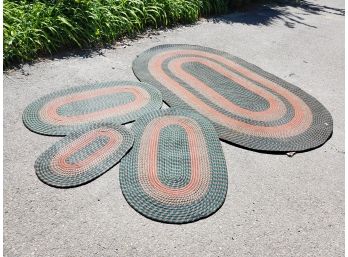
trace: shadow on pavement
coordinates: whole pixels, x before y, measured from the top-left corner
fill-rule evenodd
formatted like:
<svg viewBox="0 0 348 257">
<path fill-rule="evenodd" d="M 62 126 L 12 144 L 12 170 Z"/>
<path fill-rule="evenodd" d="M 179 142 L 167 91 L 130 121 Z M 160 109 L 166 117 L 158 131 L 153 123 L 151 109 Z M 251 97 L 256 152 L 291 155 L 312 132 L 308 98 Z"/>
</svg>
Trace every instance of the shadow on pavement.
<svg viewBox="0 0 348 257">
<path fill-rule="evenodd" d="M 212 18 L 208 20 L 218 23 L 221 22 L 233 24 L 234 23 L 240 23 L 248 25 L 252 25 L 265 26 L 270 25 L 274 22 L 280 20 L 284 22 L 284 25 L 290 28 L 294 28 L 298 24 L 313 28 L 318 28 L 305 22 L 305 18 L 302 17 L 310 14 L 319 15 L 326 13 L 336 15 L 345 16 L 345 10 L 343 9 L 335 8 L 310 2 L 306 0 L 290 1 L 292 0 L 284 1 L 278 0 L 271 3 L 264 3 L 267 1 L 262 1 L 264 4 L 256 3 L 240 11 L 231 13 L 232 14 Z M 292 7 L 299 10 L 295 13 L 287 8 Z"/>
</svg>

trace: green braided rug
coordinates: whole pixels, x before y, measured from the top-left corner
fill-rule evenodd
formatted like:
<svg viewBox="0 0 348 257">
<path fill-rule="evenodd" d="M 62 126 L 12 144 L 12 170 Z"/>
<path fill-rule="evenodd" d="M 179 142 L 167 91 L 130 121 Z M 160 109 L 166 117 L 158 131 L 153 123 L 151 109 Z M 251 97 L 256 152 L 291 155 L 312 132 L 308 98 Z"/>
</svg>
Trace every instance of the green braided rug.
<svg viewBox="0 0 348 257">
<path fill-rule="evenodd" d="M 96 123 L 87 126 L 68 135 L 56 143 L 41 155 L 36 161 L 34 166 L 38 177 L 44 182 L 55 187 L 72 187 L 84 184 L 103 174 L 119 161 L 133 145 L 133 135 L 125 127 L 109 123 Z"/>
<path fill-rule="evenodd" d="M 30 104 L 25 110 L 23 114 L 23 121 L 26 127 L 35 132 L 47 135 L 65 135 L 87 124 L 101 121 L 122 124 L 133 121 L 137 118 L 146 113 L 159 109 L 162 105 L 162 97 L 160 92 L 155 88 L 145 83 L 126 81 L 110 82 L 92 84 L 70 88 L 58 91 L 44 96 Z"/>
<path fill-rule="evenodd" d="M 157 87 L 162 93 L 164 101 L 172 107 L 182 107 L 196 111 L 212 121 L 220 138 L 247 148 L 266 151 L 301 151 L 317 147 L 326 142 L 332 133 L 333 125 L 332 117 L 325 107 L 314 98 L 299 88 L 241 59 L 224 52 L 200 46 L 172 44 L 174 45 L 161 45 L 150 49 L 140 54 L 133 62 L 133 72 L 140 81 L 149 83 Z"/>
<path fill-rule="evenodd" d="M 192 222 L 208 216 L 213 213 L 223 204 L 227 190 L 227 172 L 225 160 L 220 142 L 214 128 L 209 121 L 200 115 L 186 110 L 169 109 L 157 111 L 146 115 L 135 121 L 132 127 L 135 138 L 134 146 L 128 155 L 120 163 L 120 183 L 122 191 L 128 203 L 140 213 L 151 219 L 168 223 L 183 223 Z"/>
</svg>

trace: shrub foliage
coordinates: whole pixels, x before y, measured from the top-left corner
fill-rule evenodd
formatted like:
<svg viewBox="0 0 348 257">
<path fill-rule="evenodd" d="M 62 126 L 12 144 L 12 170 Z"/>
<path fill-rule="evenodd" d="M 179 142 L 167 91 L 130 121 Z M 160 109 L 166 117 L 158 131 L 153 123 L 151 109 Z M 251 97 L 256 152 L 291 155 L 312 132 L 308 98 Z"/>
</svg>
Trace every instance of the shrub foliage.
<svg viewBox="0 0 348 257">
<path fill-rule="evenodd" d="M 205 15 L 219 14 L 227 10 L 231 0 L 4 0 L 3 13 L 4 26 L 3 30 L 4 36 L 4 67 L 14 64 L 32 60 L 42 54 L 51 54 L 62 48 L 76 48 L 89 47 L 112 42 L 121 37 L 138 33 L 149 27 L 155 28 L 168 26 L 180 23 L 191 23 L 197 20 L 200 16 Z M 234 0 L 238 2 L 245 0 Z"/>
</svg>

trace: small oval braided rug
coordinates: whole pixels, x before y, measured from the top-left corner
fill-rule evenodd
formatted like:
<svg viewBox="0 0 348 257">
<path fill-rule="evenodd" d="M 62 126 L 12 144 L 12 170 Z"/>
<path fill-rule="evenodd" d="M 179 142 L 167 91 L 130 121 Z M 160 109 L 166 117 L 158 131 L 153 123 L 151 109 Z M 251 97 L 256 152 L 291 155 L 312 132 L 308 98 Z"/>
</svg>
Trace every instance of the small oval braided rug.
<svg viewBox="0 0 348 257">
<path fill-rule="evenodd" d="M 37 159 L 34 166 L 38 177 L 44 182 L 55 187 L 74 187 L 88 182 L 103 174 L 118 162 L 127 152 L 132 147 L 133 141 L 133 135 L 123 126 L 116 125 L 111 123 L 96 123 L 71 133 L 53 145 Z"/>
<path fill-rule="evenodd" d="M 23 121 L 26 127 L 35 132 L 47 135 L 58 135 L 63 136 L 87 124 L 100 121 L 121 124 L 133 121 L 137 118 L 146 113 L 159 109 L 162 105 L 162 97 L 160 92 L 155 88 L 145 83 L 126 81 L 118 81 L 116 82 L 106 82 L 86 85 L 60 90 L 42 97 L 30 104 L 25 110 L 23 114 Z"/>
<path fill-rule="evenodd" d="M 163 100 L 172 107 L 187 108 L 198 112 L 212 121 L 220 138 L 247 148 L 264 151 L 301 151 L 317 147 L 326 142 L 332 133 L 333 123 L 331 115 L 325 107 L 317 100 L 299 88 L 239 58 L 218 50 L 200 46 L 171 44 L 173 45 L 161 45 L 150 49 L 140 54 L 133 62 L 133 71 L 139 80 L 154 85 L 162 92 Z"/>
<path fill-rule="evenodd" d="M 216 211 L 223 203 L 227 192 L 227 172 L 225 160 L 221 145 L 214 128 L 210 122 L 200 115 L 191 111 L 172 109 L 158 111 L 145 115 L 134 123 L 132 128 L 135 138 L 134 146 L 128 155 L 120 163 L 120 183 L 122 191 L 128 203 L 136 210 L 147 217 L 159 221 L 169 223 L 183 223 L 192 222 L 210 215 Z"/>
</svg>

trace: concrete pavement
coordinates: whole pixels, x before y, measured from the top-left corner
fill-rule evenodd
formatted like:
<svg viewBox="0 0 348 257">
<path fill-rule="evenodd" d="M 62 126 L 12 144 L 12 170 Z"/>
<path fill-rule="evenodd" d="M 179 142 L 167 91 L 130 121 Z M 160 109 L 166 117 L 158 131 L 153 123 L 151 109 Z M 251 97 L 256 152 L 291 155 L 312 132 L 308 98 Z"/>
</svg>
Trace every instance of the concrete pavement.
<svg viewBox="0 0 348 257">
<path fill-rule="evenodd" d="M 84 54 L 41 61 L 31 66 L 25 65 L 23 70 L 11 71 L 4 75 L 4 256 L 12 257 L 43 256 L 184 256 L 324 256 L 344 256 L 344 10 L 344 0 L 311 0 L 301 7 L 265 7 L 245 13 L 237 13 L 200 21 L 197 25 L 180 27 L 140 38 L 125 45 L 116 45 L 114 49 L 103 49 L 98 53 Z M 221 209 L 209 218 L 187 225 L 169 225 L 152 221 L 140 215 L 127 204 L 121 192 L 118 177 L 119 164 L 93 182 L 77 188 L 65 190 L 53 188 L 44 184 L 36 177 L 33 165 L 36 158 L 59 138 L 42 136 L 31 132 L 24 127 L 20 118 L 24 108 L 36 98 L 59 89 L 80 84 L 112 80 L 136 80 L 131 68 L 131 64 L 136 55 L 153 46 L 166 43 L 182 43 L 203 45 L 225 51 L 242 58 L 300 87 L 323 103 L 333 116 L 334 130 L 332 138 L 322 147 L 290 158 L 284 155 L 263 154 L 241 149 L 222 142 L 229 174 L 229 186 L 227 198 Z"/>
</svg>

